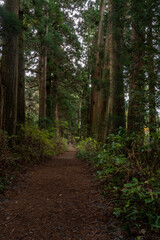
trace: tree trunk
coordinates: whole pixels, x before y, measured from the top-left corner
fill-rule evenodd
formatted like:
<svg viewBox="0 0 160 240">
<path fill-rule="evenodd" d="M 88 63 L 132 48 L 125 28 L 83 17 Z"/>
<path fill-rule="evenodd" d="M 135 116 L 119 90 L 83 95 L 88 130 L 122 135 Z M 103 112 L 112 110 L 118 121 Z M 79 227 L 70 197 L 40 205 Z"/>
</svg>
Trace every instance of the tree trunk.
<svg viewBox="0 0 160 240">
<path fill-rule="evenodd" d="M 133 53 L 131 66 L 130 73 L 129 94 L 129 99 L 128 120 L 128 132 L 129 134 L 134 132 L 136 133 L 145 131 L 144 130 L 144 126 L 145 122 L 144 123 L 145 105 L 145 89 L 144 78 L 145 80 L 144 71 L 144 59 L 143 61 L 144 55 L 144 32 L 140 32 L 137 30 L 138 28 L 136 25 L 132 30 L 132 35 Z"/>
<path fill-rule="evenodd" d="M 3 113 L 3 96 L 2 89 L 1 76 L 1 71 L 0 74 L 0 129 L 2 129 L 2 125 Z"/>
<path fill-rule="evenodd" d="M 46 48 L 43 52 L 43 53 L 40 57 L 40 64 L 39 62 L 40 67 L 39 80 L 39 120 L 40 122 L 44 120 L 46 117 L 46 95 L 47 97 L 46 88 L 46 81 L 47 65 L 47 52 Z M 43 127 L 45 127 L 45 123 L 43 123 Z"/>
<path fill-rule="evenodd" d="M 5 90 L 2 84 L 1 77 L 1 71 L 0 74 L 0 129 L 4 128 L 3 127 L 3 118 L 4 112 L 3 114 L 4 108 L 4 103 L 5 95 L 4 97 Z"/>
<path fill-rule="evenodd" d="M 93 137 L 98 138 L 99 123 L 100 117 L 98 106 L 99 90 L 101 81 L 102 74 L 101 76 L 102 65 L 100 61 L 100 52 L 102 51 L 103 37 L 103 23 L 106 1 L 107 0 L 103 0 L 101 1 L 100 12 L 100 19 L 98 27 L 98 34 L 96 48 L 96 54 L 95 58 L 96 58 L 94 75 L 93 77 L 95 82 L 96 79 L 96 84 L 94 81 L 92 84 L 92 94 L 91 99 L 92 97 L 91 104 L 91 133 Z"/>
<path fill-rule="evenodd" d="M 24 124 L 25 120 L 25 81 L 24 64 L 24 39 L 23 22 L 23 15 L 22 0 L 20 2 L 19 14 L 19 18 L 21 25 L 21 27 L 19 35 L 19 61 L 18 84 L 18 101 L 17 118 L 17 123 L 20 124 Z"/>
<path fill-rule="evenodd" d="M 122 52 L 121 47 L 121 41 L 122 27 L 121 25 L 119 12 L 116 12 L 118 8 L 120 12 L 120 7 L 119 3 L 115 0 L 109 0 L 109 30 L 110 34 L 109 39 L 109 71 L 110 69 L 109 76 L 110 80 L 109 89 L 108 111 L 108 133 L 115 133 L 116 130 L 120 127 L 126 128 L 125 127 L 125 112 L 124 91 L 123 74 L 123 70 L 121 60 L 121 56 Z"/>
<path fill-rule="evenodd" d="M 99 134 L 99 139 L 103 144 L 105 141 L 105 140 L 107 133 L 107 117 L 108 119 L 107 111 L 108 107 L 109 89 L 109 53 L 109 33 L 108 33 L 107 33 L 106 37 L 105 47 L 105 51 L 104 64 L 102 78 L 103 85 L 104 85 L 100 92 L 99 102 L 100 114 Z M 107 27 L 107 31 L 108 32 L 108 26 Z"/>
<path fill-rule="evenodd" d="M 56 133 L 56 137 L 59 137 L 59 131 L 60 133 L 59 124 L 59 118 L 58 105 L 58 98 L 56 93 L 56 97 L 55 110 L 55 119 Z"/>
<path fill-rule="evenodd" d="M 156 78 L 155 69 L 154 58 L 153 39 L 153 34 L 152 30 L 153 26 L 152 25 L 153 17 L 153 13 L 152 6 L 149 5 L 149 11 L 148 16 L 150 17 L 149 22 L 147 38 L 147 60 L 148 79 L 149 89 L 149 121 L 150 135 L 154 134 L 156 131 L 156 99 L 155 101 L 156 91 L 155 87 L 156 85 Z"/>
<path fill-rule="evenodd" d="M 46 112 L 47 106 L 46 108 L 47 94 L 47 89 L 46 85 L 47 77 L 47 45 L 43 45 L 41 50 L 39 62 L 40 67 L 39 80 L 39 120 L 41 124 L 43 121 L 43 125 L 40 124 L 40 126 L 45 128 L 46 126 L 46 121 L 45 123 L 46 116 Z M 48 27 L 46 23 L 45 26 L 45 33 L 44 37 L 46 37 L 48 34 Z M 48 18 L 48 13 L 46 8 L 45 7 L 46 14 L 45 12 L 45 17 Z"/>
<path fill-rule="evenodd" d="M 78 136 L 81 137 L 81 133 L 82 121 L 82 101 L 83 100 L 79 99 L 79 103 L 78 112 L 78 119 L 77 124 L 78 122 L 77 126 L 78 124 Z"/>
<path fill-rule="evenodd" d="M 5 96 L 4 113 L 4 130 L 8 132 L 9 136 L 10 135 L 16 134 L 17 116 L 17 101 L 18 79 L 18 32 L 16 29 L 14 32 L 6 28 L 5 23 L 4 25 L 3 40 L 2 61 L 2 84 L 4 85 L 6 92 L 7 96 Z M 18 18 L 19 5 L 19 1 L 17 0 L 5 0 L 5 6 L 6 10 L 10 12 L 11 14 L 15 14 Z"/>
<path fill-rule="evenodd" d="M 129 97 L 128 120 L 128 132 L 129 134 L 134 133 L 144 132 L 145 120 L 145 105 L 146 101 L 145 88 L 144 58 L 145 54 L 145 34 L 144 17 L 146 16 L 145 7 L 145 2 L 142 0 L 133 0 L 133 4 L 131 6 L 130 13 L 131 11 L 132 29 L 131 43 L 132 49 L 130 69 L 129 90 Z"/>
<path fill-rule="evenodd" d="M 47 74 L 47 96 L 46 111 L 46 115 L 48 120 L 49 118 L 50 124 L 53 123 L 53 118 L 54 114 L 53 109 L 54 111 L 53 102 L 53 91 L 52 82 L 52 78 L 51 73 L 49 68 L 49 74 Z"/>
</svg>

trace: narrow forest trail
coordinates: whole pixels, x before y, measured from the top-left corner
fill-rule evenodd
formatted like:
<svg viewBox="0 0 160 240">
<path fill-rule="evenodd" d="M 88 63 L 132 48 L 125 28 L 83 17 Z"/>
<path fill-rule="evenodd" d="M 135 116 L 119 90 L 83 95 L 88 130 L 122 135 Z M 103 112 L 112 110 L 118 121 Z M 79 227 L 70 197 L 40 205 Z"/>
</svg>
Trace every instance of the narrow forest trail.
<svg viewBox="0 0 160 240">
<path fill-rule="evenodd" d="M 108 215 L 111 215 L 107 209 L 103 198 L 100 193 L 97 182 L 93 176 L 93 172 L 85 161 L 80 160 L 75 158 L 76 150 L 70 147 L 69 151 L 47 162 L 33 168 L 26 180 L 24 186 L 15 190 L 11 190 L 6 193 L 7 200 L 1 202 L 0 207 L 1 216 L 0 219 L 0 240 L 67 240 L 104 240 L 121 239 L 119 238 L 112 238 L 113 230 L 110 231 L 111 220 Z"/>
</svg>

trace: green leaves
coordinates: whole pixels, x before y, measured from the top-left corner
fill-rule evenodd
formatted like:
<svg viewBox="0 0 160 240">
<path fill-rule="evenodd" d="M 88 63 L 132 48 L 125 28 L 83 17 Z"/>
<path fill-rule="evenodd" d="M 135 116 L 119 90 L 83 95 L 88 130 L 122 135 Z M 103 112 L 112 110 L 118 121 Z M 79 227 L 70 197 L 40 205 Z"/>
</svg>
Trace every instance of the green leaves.
<svg viewBox="0 0 160 240">
<path fill-rule="evenodd" d="M 97 141 L 91 138 L 86 138 L 86 139 L 79 142 L 76 147 L 78 150 L 78 157 L 82 157 L 90 161 L 93 161 L 93 157 L 97 154 L 101 146 L 100 145 Z"/>
<path fill-rule="evenodd" d="M 16 14 L 11 13 L 5 9 L 5 7 L 0 6 L 0 17 L 2 18 L 4 25 L 5 29 L 5 33 L 14 34 L 18 34 L 20 30 L 21 26 L 21 25 L 18 18 L 17 18 Z"/>
<path fill-rule="evenodd" d="M 121 215 L 122 211 L 120 208 L 115 208 L 113 214 L 117 217 L 119 217 Z"/>
<path fill-rule="evenodd" d="M 156 231 L 160 229 L 160 174 L 159 167 L 157 167 L 157 170 L 152 171 L 152 165 L 146 162 L 141 159 L 141 155 L 142 149 L 144 149 L 143 154 L 144 156 L 146 146 L 142 146 L 137 140 L 137 136 L 132 136 L 132 141 L 133 147 L 127 148 L 131 140 L 130 138 L 120 134 L 116 135 L 113 134 L 108 136 L 106 144 L 97 152 L 92 152 L 93 154 L 85 152 L 85 155 L 89 161 L 93 164 L 97 171 L 97 177 L 101 179 L 105 183 L 104 188 L 104 195 L 107 196 L 111 192 L 116 200 L 114 201 L 115 206 L 113 214 L 117 217 L 119 217 L 123 223 L 128 234 L 132 237 L 132 230 L 136 231 L 138 236 L 145 235 L 149 230 Z M 138 139 L 142 138 L 138 135 Z M 135 150 L 136 152 L 136 159 L 135 157 Z M 137 144 L 136 149 L 135 144 Z"/>
</svg>

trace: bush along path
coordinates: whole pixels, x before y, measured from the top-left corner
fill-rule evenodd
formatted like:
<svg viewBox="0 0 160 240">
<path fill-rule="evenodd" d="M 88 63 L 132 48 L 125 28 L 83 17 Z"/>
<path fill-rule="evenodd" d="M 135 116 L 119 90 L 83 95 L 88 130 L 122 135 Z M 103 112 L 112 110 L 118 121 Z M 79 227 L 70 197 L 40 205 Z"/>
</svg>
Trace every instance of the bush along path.
<svg viewBox="0 0 160 240">
<path fill-rule="evenodd" d="M 107 200 L 110 197 L 113 204 L 113 213 L 121 223 L 122 228 L 126 235 L 125 239 L 140 240 L 160 240 L 160 179 L 159 150 L 159 144 L 160 136 L 155 136 L 152 139 L 152 144 L 154 144 L 154 151 L 152 150 L 150 142 L 143 143 L 143 137 L 141 135 L 133 139 L 125 135 L 120 134 L 114 135 L 112 134 L 108 136 L 107 141 L 103 146 L 93 139 L 89 138 L 81 141 L 77 146 L 78 152 L 77 157 L 85 159 L 94 167 L 97 177 L 101 181 L 104 194 Z"/>
<path fill-rule="evenodd" d="M 18 240 L 22 239 L 29 240 L 64 240 L 75 239 L 82 240 L 113 240 L 123 239 L 120 230 L 112 219 L 111 207 L 110 202 L 107 205 L 100 193 L 99 183 L 95 179 L 93 170 L 90 167 L 86 162 L 75 157 L 76 153 L 75 148 L 70 148 L 68 152 L 60 155 L 51 160 L 33 168 L 29 173 L 24 183 L 21 187 L 6 191 L 5 198 L 1 198 L 0 207 L 1 216 L 0 219 L 0 240 Z"/>
</svg>

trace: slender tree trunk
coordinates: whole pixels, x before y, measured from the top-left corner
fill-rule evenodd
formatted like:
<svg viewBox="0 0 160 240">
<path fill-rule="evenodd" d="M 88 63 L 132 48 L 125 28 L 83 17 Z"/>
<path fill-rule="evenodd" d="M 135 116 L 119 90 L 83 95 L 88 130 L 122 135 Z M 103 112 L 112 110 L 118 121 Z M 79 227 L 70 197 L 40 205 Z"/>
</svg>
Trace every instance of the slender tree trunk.
<svg viewBox="0 0 160 240">
<path fill-rule="evenodd" d="M 4 128 L 3 127 L 3 118 L 4 112 L 3 114 L 4 108 L 4 103 L 5 95 L 4 97 L 5 91 L 5 90 L 2 84 L 1 77 L 1 71 L 0 73 L 0 129 Z"/>
<path fill-rule="evenodd" d="M 156 85 L 156 79 L 155 68 L 154 59 L 154 55 L 153 50 L 154 52 L 153 45 L 153 35 L 152 28 L 153 28 L 152 24 L 153 18 L 153 13 L 152 6 L 150 6 L 149 9 L 149 13 L 148 13 L 150 18 L 149 21 L 148 31 L 147 38 L 147 49 L 148 47 L 147 56 L 147 63 L 148 75 L 149 93 L 149 121 L 150 135 L 151 135 L 156 132 L 156 99 L 155 101 L 156 91 L 155 87 Z"/>
<path fill-rule="evenodd" d="M 89 82 L 88 82 L 86 87 L 85 88 L 86 90 L 89 86 L 89 92 L 87 98 L 86 96 L 87 110 L 86 119 L 87 131 L 86 135 L 89 136 L 93 135 L 92 134 L 92 117 L 91 119 L 92 113 L 93 108 L 92 99 L 93 101 L 92 96 L 93 89 L 92 84 L 93 86 L 92 79 L 93 68 L 92 57 L 92 53 L 90 47 L 89 47 L 91 42 L 93 42 L 93 39 L 91 38 L 90 31 L 90 26 L 88 26 L 88 32 L 87 43 L 88 49 L 87 47 L 88 63 L 88 78 Z M 90 86 L 87 85 L 89 84 Z"/>
<path fill-rule="evenodd" d="M 46 46 L 42 46 L 42 49 L 40 55 L 40 66 L 39 83 L 39 118 L 40 122 L 44 120 L 46 117 L 46 113 L 47 105 L 46 107 L 47 95 L 47 88 L 46 84 L 47 80 L 47 46 L 45 45 Z M 48 27 L 46 24 L 45 29 L 45 36 L 47 36 L 48 32 Z M 46 123 L 44 121 L 43 123 L 43 127 L 46 127 Z M 46 17 L 48 17 L 48 13 L 46 13 Z"/>
<path fill-rule="evenodd" d="M 145 121 L 144 123 L 145 105 L 145 89 L 144 78 L 145 80 L 144 71 L 144 59 L 143 61 L 144 55 L 144 32 L 137 31 L 138 27 L 139 26 L 133 26 L 132 33 L 133 54 L 130 72 L 130 78 L 129 89 L 130 87 L 129 94 L 129 99 L 128 120 L 128 133 L 139 132 L 143 132 Z"/>
<path fill-rule="evenodd" d="M 59 118 L 58 105 L 58 99 L 57 94 L 56 92 L 56 97 L 55 110 L 55 118 L 56 132 L 56 137 L 59 137 L 60 130 L 59 127 Z"/>
<path fill-rule="evenodd" d="M 47 51 L 45 46 L 42 56 L 41 54 L 40 59 L 39 65 L 40 65 L 39 82 L 39 119 L 41 123 L 41 119 L 43 121 L 46 117 L 46 99 L 47 95 L 46 90 L 46 80 L 47 64 Z M 45 127 L 44 125 L 46 124 L 43 124 L 43 127 Z"/>
<path fill-rule="evenodd" d="M 17 118 L 17 123 L 20 124 L 24 124 L 25 120 L 25 81 L 24 64 L 24 39 L 23 22 L 23 15 L 22 0 L 20 2 L 19 14 L 19 18 L 21 25 L 21 27 L 19 35 L 19 61 L 18 84 L 18 101 Z"/>
<path fill-rule="evenodd" d="M 129 134 L 134 133 L 144 132 L 145 120 L 145 106 L 146 102 L 145 87 L 144 59 L 145 53 L 145 33 L 144 18 L 146 14 L 145 10 L 145 2 L 142 0 L 133 0 L 133 4 L 131 6 L 130 13 L 131 11 L 132 29 L 132 36 L 131 41 L 132 51 L 130 68 L 129 91 L 129 97 L 128 120 L 128 132 Z"/>
<path fill-rule="evenodd" d="M 105 51 L 104 64 L 102 77 L 103 87 L 100 92 L 99 102 L 100 114 L 99 134 L 99 139 L 103 144 L 105 141 L 105 140 L 107 133 L 107 117 L 108 119 L 107 111 L 108 107 L 109 89 L 109 53 L 109 33 L 107 33 L 106 39 L 105 46 Z M 108 32 L 108 25 L 107 27 L 107 32 Z"/>
<path fill-rule="evenodd" d="M 110 81 L 109 91 L 108 110 L 108 129 L 109 133 L 113 133 L 114 132 L 120 127 L 126 128 L 125 127 L 125 112 L 124 91 L 123 74 L 123 70 L 121 60 L 121 33 L 122 35 L 121 29 L 121 25 L 119 12 L 116 10 L 120 8 L 119 2 L 115 0 L 109 0 L 109 30 L 110 34 L 109 39 L 109 67 L 110 71 L 109 75 Z"/>
<path fill-rule="evenodd" d="M 3 96 L 2 89 L 1 76 L 1 71 L 0 74 L 0 129 L 2 129 L 2 125 L 3 111 Z"/>
<path fill-rule="evenodd" d="M 82 118 L 82 101 L 83 100 L 79 99 L 79 103 L 78 114 L 78 136 L 82 137 L 81 136 L 81 132 Z"/>
<path fill-rule="evenodd" d="M 18 79 L 18 31 L 13 32 L 11 33 L 9 29 L 6 28 L 5 23 L 4 26 L 3 41 L 2 62 L 2 84 L 4 85 L 6 92 L 4 108 L 4 130 L 8 132 L 9 136 L 10 135 L 16 134 L 17 116 L 17 101 Z M 5 0 L 5 6 L 6 10 L 10 12 L 11 14 L 15 14 L 18 18 L 19 5 L 19 1 L 17 0 Z"/>
<path fill-rule="evenodd" d="M 91 107 L 91 92 L 86 98 L 86 105 L 87 103 L 86 112 L 86 116 L 85 121 L 86 119 L 85 123 L 86 127 L 86 136 L 87 138 L 90 134 L 90 121 L 91 113 L 90 115 Z M 87 85 L 86 89 L 88 87 Z"/>
<path fill-rule="evenodd" d="M 100 12 L 100 19 L 98 29 L 98 34 L 96 48 L 96 54 L 95 58 L 96 58 L 94 75 L 93 77 L 96 81 L 98 83 L 92 83 L 92 96 L 91 105 L 92 103 L 91 110 L 92 108 L 91 117 L 91 132 L 93 137 L 98 138 L 99 122 L 100 119 L 99 118 L 100 116 L 98 106 L 99 90 L 99 86 L 101 82 L 101 69 L 102 67 L 100 61 L 100 52 L 102 51 L 103 37 L 103 23 L 106 1 L 107 0 L 103 0 L 101 1 Z"/>
<path fill-rule="evenodd" d="M 52 90 L 53 92 L 52 87 L 52 79 L 51 74 L 49 69 L 49 74 L 47 74 L 47 88 L 46 86 L 47 92 L 47 96 L 46 111 L 46 115 L 49 120 L 53 123 L 53 101 Z"/>
</svg>

